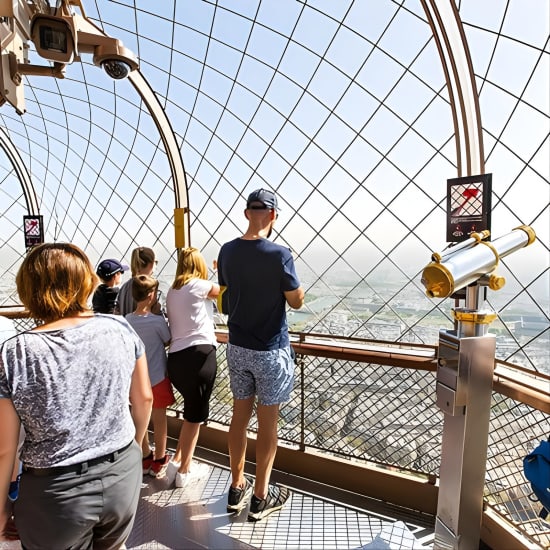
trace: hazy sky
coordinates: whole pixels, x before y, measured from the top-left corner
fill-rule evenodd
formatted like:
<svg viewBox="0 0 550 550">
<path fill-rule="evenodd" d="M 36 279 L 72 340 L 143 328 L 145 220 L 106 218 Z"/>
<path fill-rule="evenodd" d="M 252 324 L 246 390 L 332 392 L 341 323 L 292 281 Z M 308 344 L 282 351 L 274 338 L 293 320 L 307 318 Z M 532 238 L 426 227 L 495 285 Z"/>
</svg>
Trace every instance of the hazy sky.
<svg viewBox="0 0 550 550">
<path fill-rule="evenodd" d="M 202 249 L 209 263 L 216 257 L 220 244 L 244 231 L 244 198 L 253 188 L 268 187 L 278 192 L 281 204 L 276 240 L 293 248 L 300 269 L 314 280 L 330 280 L 343 271 L 360 281 L 398 280 L 413 289 L 419 287 L 419 274 L 434 252 L 445 248 L 446 182 L 457 175 L 453 122 L 441 63 L 420 1 L 307 1 L 177 1 L 150 1 L 84 2 L 85 13 L 139 56 L 141 70 L 170 118 L 187 172 L 192 243 Z M 172 216 L 174 197 L 170 166 L 154 122 L 129 81 L 114 82 L 83 53 L 82 62 L 68 66 L 65 80 L 27 76 L 25 91 L 27 111 L 21 118 L 8 106 L 0 107 L 0 123 L 6 128 L 30 173 L 45 221 L 47 239 L 72 240 L 86 249 L 94 262 L 107 255 L 128 259 L 136 245 L 154 246 L 167 274 L 175 270 Z M 493 174 L 492 227 L 495 238 L 524 223 L 535 227 L 538 243 L 502 261 L 510 285 L 540 312 L 533 295 L 547 308 L 549 288 L 549 129 L 549 8 L 547 0 L 479 1 L 460 1 L 460 12 L 469 44 L 480 100 L 486 170 Z M 21 219 L 26 210 L 19 183 L 6 157 L 0 152 L 0 234 L 4 271 L 12 277 L 23 250 Z M 31 54 L 32 62 L 47 63 Z"/>
</svg>

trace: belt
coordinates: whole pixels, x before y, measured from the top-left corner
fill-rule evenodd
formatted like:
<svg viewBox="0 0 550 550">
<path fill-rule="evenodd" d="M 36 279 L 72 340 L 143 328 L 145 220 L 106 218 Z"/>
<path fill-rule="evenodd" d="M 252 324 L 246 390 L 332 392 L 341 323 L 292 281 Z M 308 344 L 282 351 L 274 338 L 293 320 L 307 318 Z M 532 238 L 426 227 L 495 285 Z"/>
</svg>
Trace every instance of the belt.
<svg viewBox="0 0 550 550">
<path fill-rule="evenodd" d="M 120 449 L 106 455 L 75 464 L 64 466 L 56 466 L 44 468 L 35 468 L 24 465 L 23 467 L 23 471 L 36 476 L 52 476 L 70 473 L 83 474 L 87 472 L 90 467 L 106 462 L 116 462 L 121 454 L 129 448 L 134 440 Z"/>
</svg>

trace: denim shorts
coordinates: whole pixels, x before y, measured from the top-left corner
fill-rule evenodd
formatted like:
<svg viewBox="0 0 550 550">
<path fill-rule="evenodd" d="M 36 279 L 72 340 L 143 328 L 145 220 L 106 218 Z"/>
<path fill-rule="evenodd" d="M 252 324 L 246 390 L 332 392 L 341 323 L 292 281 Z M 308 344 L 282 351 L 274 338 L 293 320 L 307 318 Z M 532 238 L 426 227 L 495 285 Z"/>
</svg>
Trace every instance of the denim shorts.
<svg viewBox="0 0 550 550">
<path fill-rule="evenodd" d="M 289 401 L 294 382 L 294 368 L 295 364 L 289 347 L 267 351 L 259 351 L 228 344 L 227 349 L 227 361 L 230 377 L 230 384 L 234 399 L 248 399 L 256 395 L 258 396 L 258 403 L 262 405 L 272 405 L 279 404 Z"/>
</svg>

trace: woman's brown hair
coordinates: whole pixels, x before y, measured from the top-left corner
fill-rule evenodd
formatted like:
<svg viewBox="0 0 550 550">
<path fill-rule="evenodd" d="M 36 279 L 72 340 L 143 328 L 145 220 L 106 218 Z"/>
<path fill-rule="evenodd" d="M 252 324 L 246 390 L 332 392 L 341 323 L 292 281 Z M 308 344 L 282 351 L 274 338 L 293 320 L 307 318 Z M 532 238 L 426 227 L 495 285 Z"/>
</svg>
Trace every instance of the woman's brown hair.
<svg viewBox="0 0 550 550">
<path fill-rule="evenodd" d="M 137 247 L 132 252 L 130 265 L 132 276 L 134 277 L 139 274 L 144 268 L 155 261 L 155 254 L 152 248 L 145 247 Z"/>
<path fill-rule="evenodd" d="M 45 243 L 32 248 L 28 253 L 22 263 L 16 276 L 17 290 L 22 303 L 29 310 L 31 318 L 49 322 L 90 310 L 88 303 L 89 298 L 98 284 L 98 279 L 88 257 L 79 247 L 69 243 Z"/>
<path fill-rule="evenodd" d="M 178 289 L 184 286 L 190 280 L 196 278 L 207 280 L 208 278 L 208 269 L 205 261 L 202 255 L 198 249 L 193 247 L 189 247 L 182 250 L 179 255 L 178 260 L 175 278 L 171 288 Z"/>
</svg>

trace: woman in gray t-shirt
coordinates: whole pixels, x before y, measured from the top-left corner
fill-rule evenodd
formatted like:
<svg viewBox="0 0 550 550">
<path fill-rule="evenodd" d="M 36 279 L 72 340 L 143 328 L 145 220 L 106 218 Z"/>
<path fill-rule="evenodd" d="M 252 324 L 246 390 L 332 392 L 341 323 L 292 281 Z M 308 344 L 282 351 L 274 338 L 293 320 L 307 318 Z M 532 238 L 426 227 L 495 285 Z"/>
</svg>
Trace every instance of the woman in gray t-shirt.
<svg viewBox="0 0 550 550">
<path fill-rule="evenodd" d="M 24 465 L 19 495 L 13 515 L 24 548 L 77 548 L 86 547 L 119 548 L 130 533 L 139 497 L 141 478 L 141 450 L 134 440 L 141 441 L 146 430 L 151 410 L 152 397 L 143 343 L 124 319 L 113 315 L 93 315 L 88 306 L 88 300 L 98 282 L 87 256 L 75 245 L 56 243 L 39 245 L 31 250 L 23 262 L 16 278 L 18 292 L 31 317 L 44 323 L 5 341 L 0 350 L 0 503 L 6 502 L 6 492 L 17 447 L 20 422 L 27 433 L 20 455 Z M 0 534 L 8 519 L 2 510 L 0 517 Z"/>
</svg>

